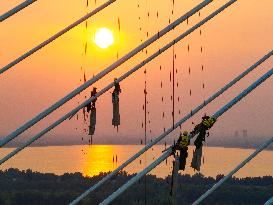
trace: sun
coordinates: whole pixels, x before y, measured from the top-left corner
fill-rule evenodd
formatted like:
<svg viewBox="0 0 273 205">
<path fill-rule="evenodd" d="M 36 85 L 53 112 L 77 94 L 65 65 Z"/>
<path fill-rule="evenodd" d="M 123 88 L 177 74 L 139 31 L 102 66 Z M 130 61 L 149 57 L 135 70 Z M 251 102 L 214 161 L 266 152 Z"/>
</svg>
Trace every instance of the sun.
<svg viewBox="0 0 273 205">
<path fill-rule="evenodd" d="M 95 34 L 94 41 L 97 46 L 103 49 L 107 48 L 113 44 L 114 43 L 114 39 L 112 31 L 107 28 L 99 28 L 96 32 Z"/>
</svg>

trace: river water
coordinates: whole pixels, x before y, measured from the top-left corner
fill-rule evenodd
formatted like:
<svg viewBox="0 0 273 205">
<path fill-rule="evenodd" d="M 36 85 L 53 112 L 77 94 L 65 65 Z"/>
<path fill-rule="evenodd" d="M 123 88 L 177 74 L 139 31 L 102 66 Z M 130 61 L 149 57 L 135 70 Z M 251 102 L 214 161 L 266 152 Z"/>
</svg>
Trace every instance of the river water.
<svg viewBox="0 0 273 205">
<path fill-rule="evenodd" d="M 0 166 L 1 171 L 12 167 L 22 170 L 31 169 L 34 171 L 45 173 L 54 173 L 60 175 L 67 172 L 71 173 L 80 172 L 87 176 L 93 176 L 98 174 L 101 172 L 107 172 L 115 169 L 135 153 L 140 150 L 143 146 L 139 145 L 104 145 L 80 146 L 61 146 L 39 147 L 31 147 L 26 149 L 7 162 Z M 214 177 L 219 174 L 226 174 L 236 166 L 240 162 L 255 150 L 249 149 L 230 148 L 210 147 L 203 147 L 204 163 L 201 169 L 201 173 L 206 176 L 210 176 Z M 258 176 L 273 175 L 273 151 L 263 151 L 254 159 L 236 174 L 237 177 Z M 148 153 L 143 155 L 128 166 L 125 170 L 130 173 L 135 173 L 139 171 L 149 164 L 160 155 L 165 146 L 161 145 L 156 145 Z M 167 159 L 169 160 L 162 163 L 150 173 L 159 177 L 165 177 L 171 173 L 173 156 Z M 192 158 L 193 147 L 190 147 L 186 170 L 180 173 L 195 174 L 194 170 L 189 166 Z M 2 148 L 0 155 L 2 157 L 14 148 Z"/>
</svg>

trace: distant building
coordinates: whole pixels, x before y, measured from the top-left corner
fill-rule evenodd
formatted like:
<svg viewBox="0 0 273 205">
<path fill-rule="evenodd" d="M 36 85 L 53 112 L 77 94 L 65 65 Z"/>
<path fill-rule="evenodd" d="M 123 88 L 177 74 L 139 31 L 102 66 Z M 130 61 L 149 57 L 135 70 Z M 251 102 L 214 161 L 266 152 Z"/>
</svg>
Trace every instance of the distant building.
<svg viewBox="0 0 273 205">
<path fill-rule="evenodd" d="M 234 134 L 234 138 L 237 139 L 238 139 L 239 135 L 239 133 L 237 129 Z"/>
<path fill-rule="evenodd" d="M 245 128 L 243 131 L 243 136 L 245 140 L 247 137 L 247 130 Z"/>
<path fill-rule="evenodd" d="M 252 147 L 249 142 L 247 130 L 245 128 L 243 131 L 243 137 L 245 144 L 248 148 L 251 147 Z"/>
</svg>

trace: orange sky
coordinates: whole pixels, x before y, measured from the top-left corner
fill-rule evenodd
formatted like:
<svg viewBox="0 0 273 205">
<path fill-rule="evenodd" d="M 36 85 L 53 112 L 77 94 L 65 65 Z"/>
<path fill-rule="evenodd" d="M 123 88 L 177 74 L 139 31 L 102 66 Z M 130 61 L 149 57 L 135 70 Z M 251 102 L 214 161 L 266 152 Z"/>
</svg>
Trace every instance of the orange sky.
<svg viewBox="0 0 273 205">
<path fill-rule="evenodd" d="M 151 35 L 167 25 L 169 19 L 174 20 L 201 1 L 195 0 L 175 1 L 174 14 L 172 15 L 172 0 L 166 0 L 139 0 L 131 1 L 120 0 L 88 20 L 88 31 L 83 23 L 54 42 L 0 76 L 1 111 L 0 116 L 0 135 L 6 135 L 81 84 L 83 77 L 81 66 L 85 69 L 88 79 L 116 60 L 117 51 L 122 56 L 138 45 L 141 39 L 146 40 L 146 31 Z M 272 0 L 257 1 L 253 0 L 240 0 L 202 27 L 201 37 L 198 30 L 175 46 L 176 59 L 175 66 L 178 70 L 176 81 L 180 82 L 175 94 L 183 100 L 176 102 L 176 120 L 189 112 L 191 108 L 199 103 L 256 61 L 273 48 L 273 19 L 272 12 L 273 4 Z M 4 66 L 11 61 L 83 15 L 95 7 L 95 2 L 91 0 L 87 10 L 84 1 L 53 1 L 39 0 L 24 10 L 4 22 L 0 23 L 0 67 Z M 273 107 L 273 79 L 271 78 L 243 101 L 221 118 L 215 127 L 215 134 L 233 134 L 235 130 L 249 129 L 250 135 L 272 135 Z M 164 127 L 169 127 L 171 122 L 171 85 L 169 78 L 172 62 L 172 51 L 170 50 L 146 66 L 147 70 L 149 110 L 150 111 L 149 138 L 153 138 L 162 131 Z M 143 91 L 144 81 L 143 69 L 121 84 L 122 88 L 121 101 L 121 120 L 120 135 L 143 136 L 141 125 L 144 117 L 142 110 L 144 99 Z M 190 18 L 188 27 L 185 23 L 148 48 L 148 54 L 141 53 L 126 63 L 107 77 L 96 84 L 99 89 L 108 83 L 115 77 L 126 71 L 160 47 L 174 38 L 212 11 L 228 1 L 216 0 L 201 11 L 201 17 L 195 16 Z M 98 100 L 98 123 L 96 135 L 106 135 L 118 137 L 111 125 L 111 97 L 108 93 Z M 249 84 L 253 80 L 273 66 L 273 57 L 232 89 L 204 110 L 208 113 L 212 113 Z M 95 30 L 100 27 L 107 27 L 114 32 L 116 43 L 107 50 L 102 50 L 96 47 L 92 40 Z M 85 94 L 89 96 L 89 91 L 77 97 L 61 109 L 26 133 L 33 134 L 83 100 Z M 50 134 L 82 135 L 83 123 L 75 119 L 65 122 Z M 0 13 L 3 13 L 21 1 L 0 1 Z M 88 53 L 84 55 L 84 44 L 88 40 Z M 121 23 L 121 32 L 118 31 L 118 17 Z M 165 103 L 161 102 L 162 95 L 166 97 Z M 189 77 L 188 71 L 189 65 L 192 71 Z M 166 118 L 162 119 L 162 112 L 166 113 Z M 204 92 L 202 88 L 203 81 L 206 85 Z M 192 89 L 193 95 L 189 96 L 189 89 Z M 190 123 L 186 123 L 186 128 L 191 128 Z M 204 65 L 204 72 L 201 72 L 201 65 Z M 97 1 L 98 6 L 105 1 Z M 199 53 L 201 45 L 204 53 Z M 159 64 L 164 68 L 159 72 Z M 196 123 L 203 111 L 195 119 Z M 163 88 L 159 88 L 162 80 Z M 190 52 L 186 51 L 189 44 Z M 159 18 L 155 17 L 158 11 Z M 177 114 L 180 108 L 181 114 Z"/>
</svg>

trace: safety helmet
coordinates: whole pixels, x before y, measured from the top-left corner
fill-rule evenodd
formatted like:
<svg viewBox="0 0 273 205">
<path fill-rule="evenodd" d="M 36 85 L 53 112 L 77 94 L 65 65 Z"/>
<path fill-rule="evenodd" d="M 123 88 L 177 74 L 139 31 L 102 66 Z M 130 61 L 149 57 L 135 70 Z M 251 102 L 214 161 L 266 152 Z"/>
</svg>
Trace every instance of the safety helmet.
<svg viewBox="0 0 273 205">
<path fill-rule="evenodd" d="M 187 136 L 188 135 L 188 131 L 184 131 L 183 134 L 183 135 Z"/>
<path fill-rule="evenodd" d="M 205 115 L 201 118 L 204 120 L 206 120 L 210 118 L 208 115 L 204 114 Z"/>
</svg>

